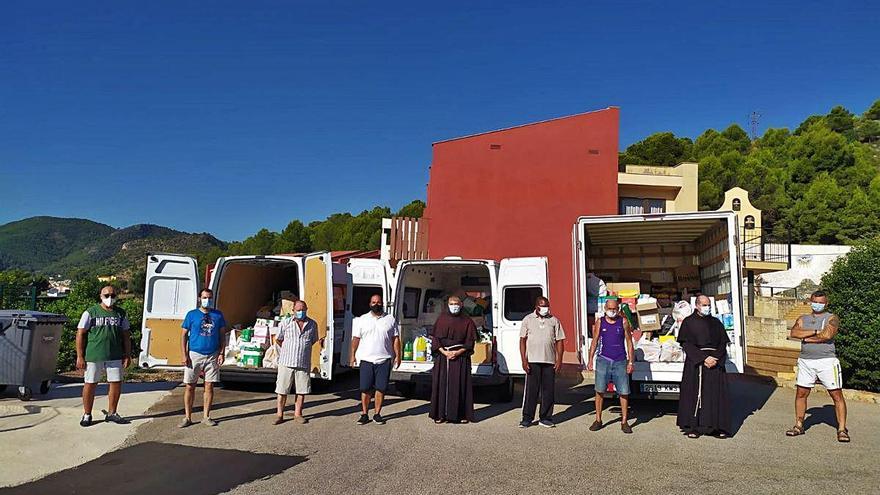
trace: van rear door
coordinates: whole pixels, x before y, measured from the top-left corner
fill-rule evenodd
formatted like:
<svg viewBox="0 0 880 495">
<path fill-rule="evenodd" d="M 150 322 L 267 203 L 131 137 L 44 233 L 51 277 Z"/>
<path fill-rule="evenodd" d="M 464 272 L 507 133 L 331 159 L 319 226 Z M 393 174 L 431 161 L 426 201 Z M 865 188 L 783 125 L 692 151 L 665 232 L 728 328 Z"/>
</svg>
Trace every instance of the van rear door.
<svg viewBox="0 0 880 495">
<path fill-rule="evenodd" d="M 534 310 L 535 299 L 539 296 L 549 297 L 547 257 L 525 257 L 523 258 L 507 258 L 500 261 L 498 275 L 498 292 L 493 309 L 494 332 L 499 369 L 502 373 L 513 374 L 524 374 L 520 352 L 520 328 L 523 317 Z"/>
<path fill-rule="evenodd" d="M 317 323 L 319 341 L 313 346 L 311 364 L 311 375 L 328 380 L 332 379 L 334 336 L 333 303 L 332 282 L 332 260 L 329 252 L 318 252 L 304 256 L 304 280 L 302 292 L 302 297 L 308 307 L 308 316 Z"/>
<path fill-rule="evenodd" d="M 386 312 L 392 312 L 390 297 L 390 267 L 387 260 L 360 258 L 354 258 L 349 260 L 347 267 L 348 277 L 346 296 L 346 307 L 344 328 L 336 330 L 345 332 L 340 352 L 342 366 L 348 366 L 350 362 L 351 330 L 352 332 L 353 319 L 368 311 L 362 307 L 364 301 L 367 296 L 377 292 L 382 295 L 382 299 L 386 306 Z"/>
<path fill-rule="evenodd" d="M 181 325 L 187 312 L 197 307 L 197 300 L 200 280 L 196 260 L 189 256 L 170 254 L 152 254 L 147 257 L 144 304 L 142 323 L 141 353 L 138 361 L 142 367 L 165 366 L 182 366 L 181 343 Z"/>
</svg>

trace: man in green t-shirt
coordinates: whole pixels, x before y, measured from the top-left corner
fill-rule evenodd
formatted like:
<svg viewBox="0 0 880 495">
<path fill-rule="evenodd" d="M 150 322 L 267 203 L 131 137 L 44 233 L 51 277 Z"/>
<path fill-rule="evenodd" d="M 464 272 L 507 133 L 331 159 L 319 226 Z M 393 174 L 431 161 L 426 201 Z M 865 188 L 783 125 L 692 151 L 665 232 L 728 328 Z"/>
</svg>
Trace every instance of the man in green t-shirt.
<svg viewBox="0 0 880 495">
<path fill-rule="evenodd" d="M 129 422 L 117 413 L 123 375 L 123 370 L 129 366 L 131 353 L 130 324 L 123 309 L 115 307 L 117 296 L 114 286 L 106 286 L 100 290 L 101 303 L 88 308 L 83 314 L 79 323 L 76 340 L 77 360 L 77 369 L 84 370 L 83 405 L 85 411 L 79 424 L 85 427 L 92 425 L 92 409 L 94 402 L 96 385 L 104 372 L 109 383 L 109 407 L 105 414 L 105 421 L 120 424 Z"/>
</svg>

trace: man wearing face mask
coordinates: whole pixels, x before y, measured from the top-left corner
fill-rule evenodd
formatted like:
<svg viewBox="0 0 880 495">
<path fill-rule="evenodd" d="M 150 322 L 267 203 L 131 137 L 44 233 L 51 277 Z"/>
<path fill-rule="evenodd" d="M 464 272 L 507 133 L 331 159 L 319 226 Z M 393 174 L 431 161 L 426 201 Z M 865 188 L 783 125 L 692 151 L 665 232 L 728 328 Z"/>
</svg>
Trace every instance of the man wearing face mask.
<svg viewBox="0 0 880 495">
<path fill-rule="evenodd" d="M 283 414 L 287 398 L 293 386 L 295 392 L 294 423 L 299 424 L 304 424 L 308 422 L 302 414 L 305 396 L 311 392 L 311 379 L 310 375 L 312 348 L 318 340 L 317 322 L 307 316 L 307 305 L 302 299 L 295 302 L 293 316 L 283 320 L 275 341 L 282 347 L 278 359 L 278 367 L 276 384 L 277 404 L 277 414 L 273 424 L 277 425 L 284 422 Z"/>
<path fill-rule="evenodd" d="M 96 385 L 105 373 L 109 386 L 108 398 L 109 404 L 108 409 L 105 413 L 105 421 L 125 425 L 129 422 L 118 414 L 117 408 L 120 397 L 124 369 L 129 366 L 131 353 L 130 325 L 124 310 L 115 306 L 116 302 L 116 289 L 112 286 L 106 286 L 100 290 L 100 304 L 93 305 L 83 313 L 79 323 L 76 337 L 77 369 L 85 370 L 82 396 L 84 412 L 80 422 L 80 426 L 87 427 L 92 425 L 92 410 L 94 402 Z"/>
<path fill-rule="evenodd" d="M 386 424 L 381 412 L 385 392 L 389 382 L 393 357 L 395 369 L 401 365 L 401 349 L 398 326 L 393 316 L 385 313 L 381 294 L 374 294 L 370 300 L 370 311 L 354 320 L 352 328 L 351 363 L 352 368 L 359 362 L 360 384 L 362 413 L 356 424 L 364 425 L 370 422 L 368 414 L 370 403 L 375 392 L 375 413 L 372 420 L 378 424 Z"/>
<path fill-rule="evenodd" d="M 613 383 L 620 400 L 621 410 L 621 431 L 629 435 L 633 432 L 628 422 L 628 399 L 630 392 L 629 374 L 633 372 L 634 357 L 633 352 L 632 329 L 628 320 L 620 314 L 618 300 L 606 300 L 604 316 L 596 320 L 588 354 L 588 370 L 595 370 L 595 398 L 596 418 L 589 428 L 592 431 L 599 431 L 604 425 L 601 418 L 603 407 L 603 394 L 606 390 L 609 382 Z"/>
<path fill-rule="evenodd" d="M 554 401 L 555 376 L 562 367 L 564 332 L 558 319 L 550 313 L 550 302 L 545 296 L 537 297 L 535 311 L 525 316 L 521 322 L 520 339 L 520 352 L 524 370 L 526 374 L 522 418 L 519 427 L 526 428 L 532 425 L 539 396 L 541 404 L 539 415 L 539 425 L 551 428 L 555 426 L 552 420 Z"/>
<path fill-rule="evenodd" d="M 431 405 L 429 416 L 437 424 L 448 422 L 465 423 L 473 421 L 474 417 L 471 365 L 471 358 L 476 340 L 476 327 L 471 318 L 462 312 L 462 299 L 457 296 L 449 296 L 447 304 L 447 311 L 439 316 L 430 333 L 431 347 L 433 358 Z"/>
<path fill-rule="evenodd" d="M 824 386 L 833 400 L 837 422 L 837 441 L 847 443 L 850 439 L 846 425 L 846 405 L 842 390 L 842 374 L 839 361 L 836 355 L 834 340 L 840 325 L 839 317 L 827 311 L 827 294 L 823 291 L 816 291 L 811 296 L 811 304 L 812 314 L 799 317 L 790 332 L 790 337 L 802 340 L 802 349 L 798 360 L 797 385 L 795 405 L 796 415 L 796 425 L 786 432 L 786 436 L 798 436 L 804 433 L 804 423 L 808 397 L 817 380 Z"/>
<path fill-rule="evenodd" d="M 181 346 L 185 365 L 183 381 L 185 385 L 184 400 L 185 416 L 179 425 L 181 429 L 192 425 L 192 411 L 197 383 L 200 375 L 204 373 L 203 416 L 203 425 L 216 426 L 217 422 L 210 417 L 214 384 L 220 381 L 220 367 L 224 361 L 227 328 L 223 314 L 218 310 L 213 308 L 213 292 L 206 288 L 200 292 L 199 307 L 188 312 L 182 324 Z"/>
<path fill-rule="evenodd" d="M 719 438 L 726 438 L 730 433 L 731 424 L 728 385 L 725 364 L 727 360 L 727 346 L 730 341 L 722 323 L 712 315 L 711 299 L 704 295 L 699 295 L 695 300 L 696 305 L 694 313 L 683 320 L 677 337 L 686 355 L 680 388 L 677 421 L 677 425 L 691 438 L 697 438 L 705 434 L 715 435 Z"/>
</svg>

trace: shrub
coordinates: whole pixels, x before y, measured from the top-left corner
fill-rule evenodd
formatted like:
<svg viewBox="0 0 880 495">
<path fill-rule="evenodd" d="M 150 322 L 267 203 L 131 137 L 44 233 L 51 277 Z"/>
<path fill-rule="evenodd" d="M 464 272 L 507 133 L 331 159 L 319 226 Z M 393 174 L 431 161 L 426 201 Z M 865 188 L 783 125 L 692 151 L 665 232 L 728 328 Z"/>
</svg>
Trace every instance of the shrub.
<svg viewBox="0 0 880 495">
<path fill-rule="evenodd" d="M 829 309 L 840 317 L 841 326 L 835 341 L 844 376 L 844 382 L 847 387 L 880 392 L 880 236 L 869 240 L 857 244 L 849 254 L 836 260 L 831 269 L 823 278 L 823 285 L 829 292 Z"/>
</svg>

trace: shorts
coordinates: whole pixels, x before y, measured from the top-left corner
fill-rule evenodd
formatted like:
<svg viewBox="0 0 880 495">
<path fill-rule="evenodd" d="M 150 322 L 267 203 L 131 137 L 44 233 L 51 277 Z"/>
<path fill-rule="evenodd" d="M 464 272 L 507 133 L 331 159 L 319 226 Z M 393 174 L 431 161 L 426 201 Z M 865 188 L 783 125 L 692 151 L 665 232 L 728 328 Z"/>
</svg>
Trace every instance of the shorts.
<svg viewBox="0 0 880 495">
<path fill-rule="evenodd" d="M 838 358 L 834 357 L 830 358 L 810 359 L 798 358 L 796 385 L 800 387 L 809 388 L 813 388 L 817 380 L 828 390 L 835 390 L 843 388 L 842 372 Z"/>
<path fill-rule="evenodd" d="M 218 354 L 216 353 L 210 355 L 206 355 L 190 351 L 189 356 L 193 367 L 184 369 L 184 384 L 196 385 L 200 375 L 204 372 L 204 381 L 207 383 L 215 383 L 220 381 L 220 370 L 217 362 Z"/>
<path fill-rule="evenodd" d="M 360 391 L 364 393 L 368 393 L 374 390 L 381 393 L 385 393 L 389 383 L 392 365 L 392 358 L 377 364 L 366 361 L 360 361 Z"/>
<path fill-rule="evenodd" d="M 287 395 L 291 393 L 291 387 L 294 386 L 294 393 L 298 395 L 310 394 L 311 390 L 311 378 L 308 370 L 300 368 L 295 368 L 279 365 L 277 371 L 276 388 L 275 392 L 279 395 Z"/>
<path fill-rule="evenodd" d="M 122 360 L 109 360 L 111 361 L 86 362 L 86 369 L 84 375 L 84 382 L 91 384 L 98 383 L 103 375 L 106 373 L 106 381 L 113 383 L 122 381 L 123 375 Z"/>
<path fill-rule="evenodd" d="M 625 360 L 611 362 L 601 356 L 597 356 L 595 362 L 595 389 L 596 393 L 604 393 L 607 389 L 609 381 L 613 383 L 616 391 L 618 395 L 630 395 L 630 383 L 629 376 L 626 371 L 627 364 Z"/>
</svg>

